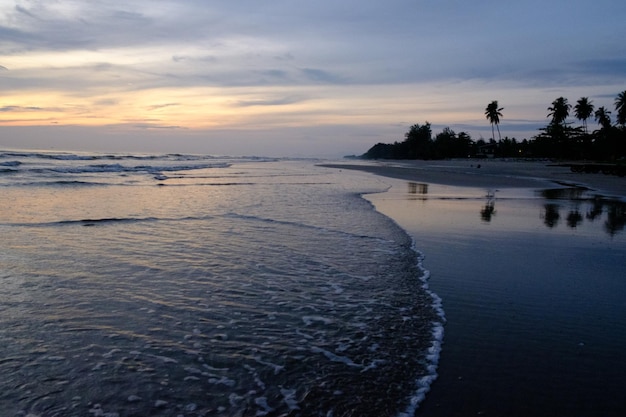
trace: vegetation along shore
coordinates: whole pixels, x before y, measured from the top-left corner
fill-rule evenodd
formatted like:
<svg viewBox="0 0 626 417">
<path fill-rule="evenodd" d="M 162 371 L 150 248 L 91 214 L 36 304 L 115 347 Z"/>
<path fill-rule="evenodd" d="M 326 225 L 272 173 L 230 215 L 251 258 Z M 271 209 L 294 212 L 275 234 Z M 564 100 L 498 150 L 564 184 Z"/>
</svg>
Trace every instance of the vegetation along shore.
<svg viewBox="0 0 626 417">
<path fill-rule="evenodd" d="M 404 141 L 391 143 L 378 143 L 361 156 L 366 159 L 438 159 L 468 157 L 515 157 L 605 161 L 615 163 L 623 163 L 626 156 L 626 89 L 615 97 L 615 110 L 616 120 L 613 124 L 610 110 L 603 106 L 596 109 L 592 101 L 585 97 L 580 98 L 573 106 L 565 97 L 556 98 L 547 109 L 550 122 L 539 130 L 538 134 L 530 139 L 501 138 L 499 126 L 503 108 L 499 106 L 498 101 L 493 101 L 485 108 L 485 116 L 492 126 L 492 138 L 487 141 L 481 138 L 475 141 L 465 132 L 456 133 L 448 127 L 434 136 L 429 122 L 413 125 L 406 134 Z M 588 124 L 589 119 L 594 119 L 598 125 L 597 129 L 590 131 Z M 579 121 L 576 125 L 569 120 L 571 115 Z M 498 140 L 494 137 L 497 130 Z"/>
</svg>

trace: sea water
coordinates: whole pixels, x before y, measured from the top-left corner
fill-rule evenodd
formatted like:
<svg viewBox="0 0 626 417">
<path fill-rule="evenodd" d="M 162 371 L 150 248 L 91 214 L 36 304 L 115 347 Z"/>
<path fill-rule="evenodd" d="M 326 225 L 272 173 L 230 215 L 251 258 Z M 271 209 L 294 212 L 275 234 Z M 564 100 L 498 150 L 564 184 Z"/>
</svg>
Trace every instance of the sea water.
<svg viewBox="0 0 626 417">
<path fill-rule="evenodd" d="M 409 237 L 392 221 L 377 212 L 360 194 L 385 191 L 387 185 L 366 174 L 316 167 L 315 161 L 185 155 L 110 155 L 57 152 L 0 151 L 0 410 L 2 416 L 275 416 L 411 415 L 435 376 L 443 319 L 437 298 L 425 285 L 427 275 Z"/>
</svg>

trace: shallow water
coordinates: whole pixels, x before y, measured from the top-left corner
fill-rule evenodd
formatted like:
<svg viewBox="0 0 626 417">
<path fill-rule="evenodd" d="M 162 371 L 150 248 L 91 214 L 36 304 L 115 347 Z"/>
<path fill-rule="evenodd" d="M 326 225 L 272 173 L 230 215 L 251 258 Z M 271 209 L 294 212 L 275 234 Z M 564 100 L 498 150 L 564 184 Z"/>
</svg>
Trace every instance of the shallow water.
<svg viewBox="0 0 626 417">
<path fill-rule="evenodd" d="M 370 176 L 315 167 L 312 161 L 215 158 L 184 155 L 103 155 L 60 153 L 7 152 L 0 154 L 0 235 L 0 408 L 3 416 L 118 416 L 303 415 L 410 415 L 434 376 L 442 320 L 432 295 L 424 287 L 418 254 L 411 249 L 411 239 L 391 221 L 378 213 L 358 193 L 384 191 L 386 184 Z"/>
<path fill-rule="evenodd" d="M 556 187 L 548 190 L 514 189 L 495 190 L 410 183 L 398 180 L 387 180 L 395 186 L 388 193 L 369 196 L 380 211 L 392 217 L 414 237 L 417 247 L 425 253 L 424 265 L 431 271 L 430 288 L 441 297 L 447 320 L 438 378 L 416 415 L 425 417 L 481 415 L 494 416 L 626 416 L 626 402 L 623 396 L 623 379 L 626 369 L 623 353 L 626 346 L 626 229 L 626 208 L 623 202 L 605 199 L 588 189 Z"/>
</svg>

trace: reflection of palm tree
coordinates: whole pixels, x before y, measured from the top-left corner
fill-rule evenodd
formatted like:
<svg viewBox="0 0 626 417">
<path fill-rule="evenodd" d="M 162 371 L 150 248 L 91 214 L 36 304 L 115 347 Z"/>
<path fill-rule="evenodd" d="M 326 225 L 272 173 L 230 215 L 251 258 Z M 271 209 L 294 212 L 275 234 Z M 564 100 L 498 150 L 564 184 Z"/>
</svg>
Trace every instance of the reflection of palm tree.
<svg viewBox="0 0 626 417">
<path fill-rule="evenodd" d="M 587 219 L 592 221 L 594 220 L 603 213 L 604 203 L 601 199 L 597 198 L 593 200 L 593 205 L 591 210 L 587 212 L 586 217 Z"/>
<path fill-rule="evenodd" d="M 480 213 L 481 215 L 481 219 L 486 222 L 490 222 L 492 217 L 495 215 L 495 201 L 491 200 L 487 202 L 487 204 L 481 209 Z"/>
<path fill-rule="evenodd" d="M 492 128 L 492 138 L 495 142 L 495 138 L 494 125 L 495 125 L 498 131 L 500 141 L 501 137 L 499 127 L 500 117 L 502 117 L 501 111 L 504 108 L 498 108 L 498 102 L 494 100 L 487 106 L 485 110 L 485 114 L 486 118 L 490 121 Z"/>
<path fill-rule="evenodd" d="M 623 230 L 626 224 L 626 204 L 620 203 L 616 203 L 609 206 L 607 213 L 607 219 L 605 223 L 605 229 L 611 236 L 615 235 L 619 231 Z"/>
<path fill-rule="evenodd" d="M 615 100 L 615 107 L 617 114 L 617 123 L 623 126 L 626 125 L 626 90 L 620 93 L 619 93 Z"/>
<path fill-rule="evenodd" d="M 580 212 L 576 208 L 575 210 L 571 210 L 568 214 L 567 219 L 567 225 L 571 228 L 575 228 L 583 221 L 583 217 Z"/>
<path fill-rule="evenodd" d="M 587 120 L 593 115 L 594 107 L 591 101 L 587 97 L 583 97 L 578 100 L 576 106 L 574 107 L 576 119 L 583 121 L 583 126 L 585 130 L 585 133 L 588 133 L 587 124 Z"/>
<path fill-rule="evenodd" d="M 544 220 L 544 224 L 549 227 L 552 228 L 556 226 L 560 217 L 559 210 L 559 206 L 556 204 L 545 204 L 544 208 L 545 208 Z"/>
</svg>

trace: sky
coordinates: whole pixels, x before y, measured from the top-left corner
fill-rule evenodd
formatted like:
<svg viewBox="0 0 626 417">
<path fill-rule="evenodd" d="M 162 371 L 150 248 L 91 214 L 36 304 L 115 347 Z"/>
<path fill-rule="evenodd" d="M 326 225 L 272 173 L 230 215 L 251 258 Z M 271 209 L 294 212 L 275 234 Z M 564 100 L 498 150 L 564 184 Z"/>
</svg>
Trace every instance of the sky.
<svg viewBox="0 0 626 417">
<path fill-rule="evenodd" d="M 168 152 L 240 155 L 334 157 L 362 153 L 378 142 L 402 141 L 411 124 L 430 122 L 435 134 L 447 127 L 469 133 L 474 140 L 491 138 L 491 127 L 483 113 L 493 99 L 503 107 L 500 128 L 503 137 L 530 138 L 549 122 L 547 108 L 556 97 L 566 97 L 572 105 L 583 96 L 614 112 L 614 97 L 626 88 L 626 3 L 622 0 L 522 0 L 515 2 L 487 0 L 263 0 L 106 0 L 0 0 L 0 148 L 16 148 L 114 152 Z"/>
</svg>

